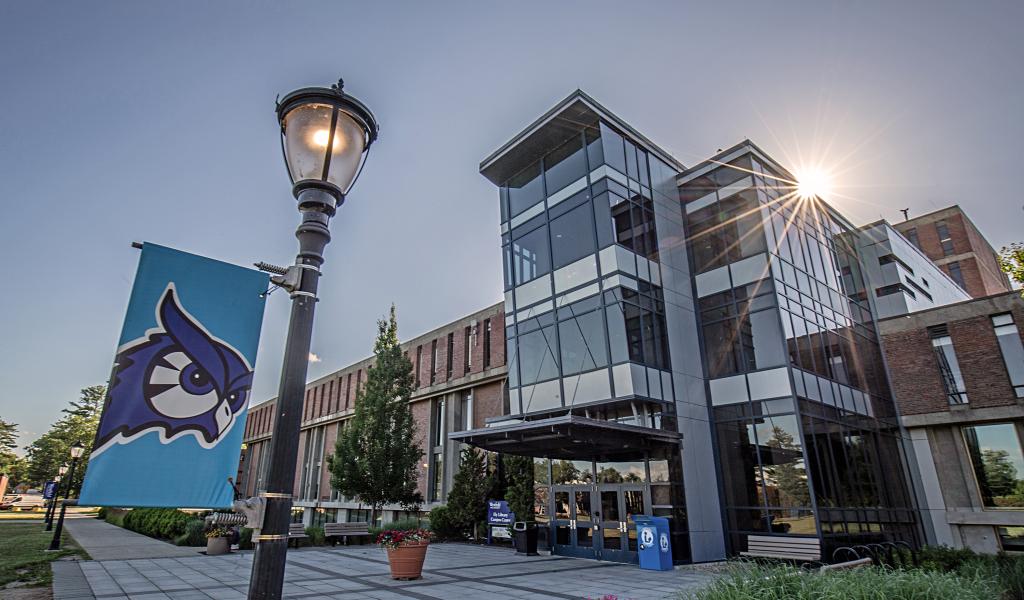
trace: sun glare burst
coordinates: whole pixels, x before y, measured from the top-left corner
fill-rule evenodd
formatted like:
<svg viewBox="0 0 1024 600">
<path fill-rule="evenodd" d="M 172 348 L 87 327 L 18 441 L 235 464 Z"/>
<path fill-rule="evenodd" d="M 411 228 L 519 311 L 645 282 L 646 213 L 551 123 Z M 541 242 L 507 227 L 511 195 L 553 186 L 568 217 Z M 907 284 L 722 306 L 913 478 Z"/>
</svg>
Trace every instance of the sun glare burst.
<svg viewBox="0 0 1024 600">
<path fill-rule="evenodd" d="M 832 191 L 832 177 L 824 170 L 820 168 L 799 169 L 796 174 L 797 180 L 797 196 L 803 199 L 809 199 L 815 197 L 826 199 Z"/>
</svg>

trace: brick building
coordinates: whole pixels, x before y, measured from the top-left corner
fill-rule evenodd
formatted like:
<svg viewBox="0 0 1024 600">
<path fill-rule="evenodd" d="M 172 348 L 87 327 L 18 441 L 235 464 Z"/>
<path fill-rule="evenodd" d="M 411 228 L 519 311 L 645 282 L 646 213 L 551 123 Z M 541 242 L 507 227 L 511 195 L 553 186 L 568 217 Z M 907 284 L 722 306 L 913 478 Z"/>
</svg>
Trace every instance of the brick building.
<svg viewBox="0 0 1024 600">
<path fill-rule="evenodd" d="M 912 468 L 924 523 L 933 530 L 933 542 L 987 552 L 1024 549 L 1024 454 L 1021 444 L 1024 424 L 1024 351 L 1020 325 L 1024 323 L 1024 302 L 1016 291 L 958 303 L 879 321 L 894 396 L 911 441 Z"/>
<path fill-rule="evenodd" d="M 502 414 L 505 395 L 503 391 L 506 374 L 503 307 L 499 304 L 464 317 L 404 343 L 403 347 L 416 372 L 416 388 L 411 400 L 423 456 L 418 488 L 425 501 L 426 510 L 444 500 L 450 485 L 461 445 L 448 442 L 447 433 L 484 426 L 485 419 Z M 315 525 L 328 521 L 369 521 L 369 510 L 358 503 L 341 497 L 331 489 L 327 461 L 343 423 L 353 416 L 356 392 L 365 382 L 372 359 L 366 359 L 307 383 L 299 445 L 299 455 L 294 488 L 293 518 Z M 273 430 L 275 399 L 251 407 L 246 425 L 245 438 L 246 443 L 238 478 L 240 491 L 247 497 L 256 495 L 266 474 L 269 439 Z M 386 514 L 385 521 L 402 515 Z M 398 511 L 400 507 L 394 506 L 385 510 Z"/>
<path fill-rule="evenodd" d="M 1007 275 L 1001 271 L 996 252 L 958 204 L 892 225 L 973 297 L 978 298 L 1009 291 L 1011 287 Z"/>
</svg>

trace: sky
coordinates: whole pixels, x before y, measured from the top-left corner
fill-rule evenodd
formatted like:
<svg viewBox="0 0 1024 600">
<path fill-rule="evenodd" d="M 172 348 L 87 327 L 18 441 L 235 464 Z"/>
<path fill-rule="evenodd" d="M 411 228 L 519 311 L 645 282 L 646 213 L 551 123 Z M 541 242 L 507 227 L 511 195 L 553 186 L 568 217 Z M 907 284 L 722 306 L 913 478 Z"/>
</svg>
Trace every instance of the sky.
<svg viewBox="0 0 1024 600">
<path fill-rule="evenodd" d="M 413 337 L 501 299 L 497 191 L 477 172 L 479 161 L 576 88 L 580 87 L 688 166 L 747 137 L 791 169 L 819 166 L 834 177 L 832 202 L 855 223 L 919 215 L 958 202 L 996 247 L 1024 239 L 1018 141 L 1024 137 L 1024 39 L 1019 34 L 1024 2 L 900 2 L 531 2 L 38 2 L 8 0 L 0 4 L 0 253 L 7 269 L 0 291 L 0 418 L 20 424 L 23 444 L 41 435 L 82 387 L 106 382 L 138 259 L 132 241 L 149 241 L 239 264 L 292 262 L 298 218 L 280 151 L 273 99 L 293 89 L 345 79 L 346 89 L 372 107 L 382 130 L 364 171 L 332 225 L 317 314 L 309 376 L 314 379 L 371 354 L 376 320 L 397 304 L 401 337 Z M 252 398 L 258 402 L 276 394 L 289 306 L 281 292 L 268 300 Z"/>
</svg>

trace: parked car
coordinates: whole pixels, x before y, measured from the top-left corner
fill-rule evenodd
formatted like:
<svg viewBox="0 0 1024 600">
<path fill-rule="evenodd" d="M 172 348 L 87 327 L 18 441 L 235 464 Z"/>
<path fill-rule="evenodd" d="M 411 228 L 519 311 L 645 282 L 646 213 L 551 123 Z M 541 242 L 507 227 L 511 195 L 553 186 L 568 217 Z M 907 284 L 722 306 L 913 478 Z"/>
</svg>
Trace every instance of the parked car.
<svg viewBox="0 0 1024 600">
<path fill-rule="evenodd" d="M 20 510 L 30 510 L 38 508 L 43 508 L 45 505 L 45 501 L 41 494 L 23 494 L 18 496 L 8 497 L 0 504 L 0 510 L 9 510 L 13 509 Z"/>
</svg>

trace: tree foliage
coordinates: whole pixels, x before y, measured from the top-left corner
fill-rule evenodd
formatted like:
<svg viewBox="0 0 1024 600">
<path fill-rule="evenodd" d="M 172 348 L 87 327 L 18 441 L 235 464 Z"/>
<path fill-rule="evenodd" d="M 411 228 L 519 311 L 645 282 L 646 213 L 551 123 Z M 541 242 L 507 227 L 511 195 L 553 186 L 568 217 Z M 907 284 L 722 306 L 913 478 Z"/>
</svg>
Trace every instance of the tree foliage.
<svg viewBox="0 0 1024 600">
<path fill-rule="evenodd" d="M 378 320 L 378 335 L 374 346 L 375 362 L 367 371 L 367 382 L 357 392 L 354 416 L 338 437 L 333 455 L 328 458 L 332 487 L 344 495 L 371 506 L 373 522 L 383 506 L 390 503 L 417 504 L 421 499 L 416 491 L 417 469 L 422 453 L 415 441 L 416 429 L 409 402 L 414 386 L 413 366 L 399 346 L 395 306 L 391 306 L 389 320 Z"/>
<path fill-rule="evenodd" d="M 18 432 L 18 424 L 0 419 L 0 475 L 7 475 L 9 479 L 9 486 L 11 490 L 20 484 L 24 483 L 28 465 L 27 461 L 16 453 Z"/>
<path fill-rule="evenodd" d="M 479 530 L 486 519 L 487 507 L 487 496 L 492 484 L 487 474 L 484 458 L 479 451 L 471 447 L 466 447 L 461 454 L 460 468 L 454 476 L 453 485 L 447 496 L 448 518 L 453 526 L 464 535 L 471 533 L 476 540 Z"/>
<path fill-rule="evenodd" d="M 1024 285 L 1024 242 L 1018 242 L 1002 248 L 999 254 L 1000 264 L 1003 271 L 1007 273 L 1012 280 L 1021 285 Z"/>
<path fill-rule="evenodd" d="M 531 457 L 512 455 L 503 455 L 505 473 L 508 483 L 506 498 L 510 510 L 515 513 L 516 521 L 532 521 L 534 517 L 534 463 Z"/>
<path fill-rule="evenodd" d="M 985 480 L 982 485 L 992 497 L 1008 496 L 1014 494 L 1017 486 L 1017 472 L 1010 460 L 1008 450 L 986 448 L 982 450 L 981 458 Z"/>
<path fill-rule="evenodd" d="M 26 477 L 26 482 L 38 487 L 56 475 L 59 467 L 70 461 L 70 447 L 78 442 L 85 448 L 82 458 L 77 463 L 70 490 L 79 490 L 84 476 L 106 394 L 106 386 L 98 385 L 82 389 L 80 399 L 69 402 L 69 407 L 62 410 L 62 417 L 42 436 L 27 447 L 28 467 Z"/>
</svg>

